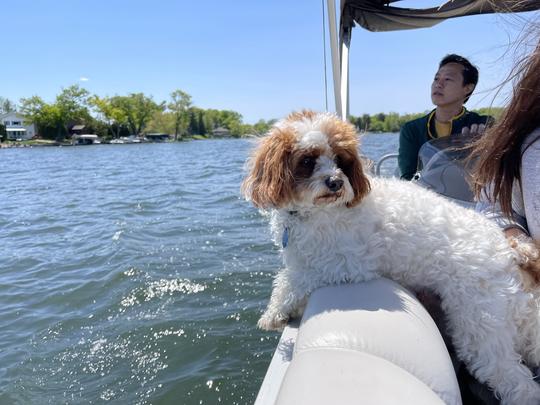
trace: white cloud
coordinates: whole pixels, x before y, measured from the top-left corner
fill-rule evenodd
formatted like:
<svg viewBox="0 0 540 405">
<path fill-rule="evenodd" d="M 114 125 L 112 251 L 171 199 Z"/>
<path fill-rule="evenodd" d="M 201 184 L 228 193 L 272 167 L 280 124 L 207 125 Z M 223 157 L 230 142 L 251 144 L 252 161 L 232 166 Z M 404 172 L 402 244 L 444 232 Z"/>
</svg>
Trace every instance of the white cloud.
<svg viewBox="0 0 540 405">
<path fill-rule="evenodd" d="M 80 79 L 78 80 L 85 82 L 90 80 L 89 78 L 85 77 L 80 77 Z"/>
</svg>

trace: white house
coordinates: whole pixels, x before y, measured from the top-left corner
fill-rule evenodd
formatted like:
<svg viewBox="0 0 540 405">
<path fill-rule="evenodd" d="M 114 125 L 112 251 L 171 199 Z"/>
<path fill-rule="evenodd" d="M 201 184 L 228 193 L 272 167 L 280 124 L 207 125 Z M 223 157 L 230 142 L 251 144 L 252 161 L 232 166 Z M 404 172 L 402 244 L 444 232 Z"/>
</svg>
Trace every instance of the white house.
<svg viewBox="0 0 540 405">
<path fill-rule="evenodd" d="M 212 135 L 215 137 L 230 137 L 230 132 L 227 128 L 221 127 L 219 127 L 212 130 Z"/>
<path fill-rule="evenodd" d="M 6 129 L 7 135 L 7 140 L 25 140 L 33 138 L 36 134 L 36 128 L 34 124 L 25 125 L 23 116 L 15 112 L 11 112 L 1 115 L 0 116 L 0 123 L 4 125 Z"/>
</svg>

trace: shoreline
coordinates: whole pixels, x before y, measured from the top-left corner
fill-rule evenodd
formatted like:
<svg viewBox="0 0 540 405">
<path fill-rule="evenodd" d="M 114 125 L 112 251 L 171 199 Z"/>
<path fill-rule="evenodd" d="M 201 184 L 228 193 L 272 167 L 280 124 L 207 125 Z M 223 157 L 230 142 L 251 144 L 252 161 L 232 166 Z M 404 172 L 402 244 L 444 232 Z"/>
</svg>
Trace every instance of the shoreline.
<svg viewBox="0 0 540 405">
<path fill-rule="evenodd" d="M 30 141 L 18 141 L 0 142 L 0 149 L 22 148 L 45 147 L 67 147 L 78 146 L 101 145 L 115 145 L 109 141 L 86 145 L 82 144 L 73 144 L 70 142 L 62 142 L 43 140 L 36 141 L 35 139 Z M 244 139 L 261 138 L 261 136 L 251 134 L 238 137 L 210 137 L 197 135 L 184 138 L 176 141 L 172 140 L 163 142 L 130 142 L 120 143 L 120 145 L 132 145 L 164 143 L 171 143 L 191 141 L 222 139 L 224 140 L 229 139 Z M 357 135 L 361 137 L 367 135 L 391 134 L 400 133 L 398 132 L 381 132 L 377 131 L 367 132 L 360 131 Z"/>
<path fill-rule="evenodd" d="M 0 142 L 0 149 L 22 148 L 45 147 L 65 147 L 80 146 L 103 145 L 116 145 L 109 141 L 86 145 L 84 144 L 74 144 L 70 142 L 42 141 L 37 141 L 22 141 Z M 187 138 L 177 141 L 155 142 L 148 141 L 144 142 L 125 142 L 118 145 L 135 145 L 146 144 L 169 143 L 173 143 L 191 141 L 222 139 L 240 139 L 235 137 L 211 137 L 196 136 Z M 248 137 L 240 137 L 243 138 L 250 138 Z"/>
</svg>

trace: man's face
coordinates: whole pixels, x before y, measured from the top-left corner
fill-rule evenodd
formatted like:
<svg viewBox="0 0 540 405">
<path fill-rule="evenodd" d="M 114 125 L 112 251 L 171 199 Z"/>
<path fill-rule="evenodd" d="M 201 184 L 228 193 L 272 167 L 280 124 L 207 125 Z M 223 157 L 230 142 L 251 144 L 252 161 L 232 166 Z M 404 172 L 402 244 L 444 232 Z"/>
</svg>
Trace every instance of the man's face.
<svg viewBox="0 0 540 405">
<path fill-rule="evenodd" d="M 448 63 L 440 68 L 437 72 L 431 87 L 431 96 L 433 104 L 437 106 L 437 107 L 455 104 L 459 104 L 463 105 L 464 100 L 470 92 L 474 89 L 474 85 L 472 84 L 463 85 L 463 66 L 456 63 Z"/>
</svg>

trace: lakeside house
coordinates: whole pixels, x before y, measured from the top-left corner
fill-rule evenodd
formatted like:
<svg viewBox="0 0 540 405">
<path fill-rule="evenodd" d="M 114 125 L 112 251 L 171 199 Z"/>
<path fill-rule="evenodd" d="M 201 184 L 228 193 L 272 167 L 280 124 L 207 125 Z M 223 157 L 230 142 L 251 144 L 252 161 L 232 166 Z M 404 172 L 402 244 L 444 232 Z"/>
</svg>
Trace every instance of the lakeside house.
<svg viewBox="0 0 540 405">
<path fill-rule="evenodd" d="M 75 145 L 85 145 L 100 144 L 101 142 L 99 138 L 96 134 L 83 134 L 77 135 L 77 134 L 72 136 L 72 144 Z"/>
<path fill-rule="evenodd" d="M 231 136 L 230 132 L 227 128 L 219 127 L 214 129 L 213 128 L 212 135 L 215 137 L 229 137 Z"/>
<path fill-rule="evenodd" d="M 24 117 L 20 114 L 16 112 L 11 112 L 0 115 L 0 122 L 5 126 L 8 140 L 25 140 L 32 139 L 36 134 L 36 128 L 35 124 L 25 125 L 24 121 Z"/>
<path fill-rule="evenodd" d="M 165 133 L 147 133 L 145 136 L 146 139 L 151 142 L 164 142 L 169 140 L 170 138 L 169 134 Z"/>
<path fill-rule="evenodd" d="M 81 124 L 76 124 L 71 127 L 69 131 L 70 136 L 72 137 L 75 135 L 80 135 L 84 134 L 84 129 L 85 131 L 86 126 Z"/>
</svg>

